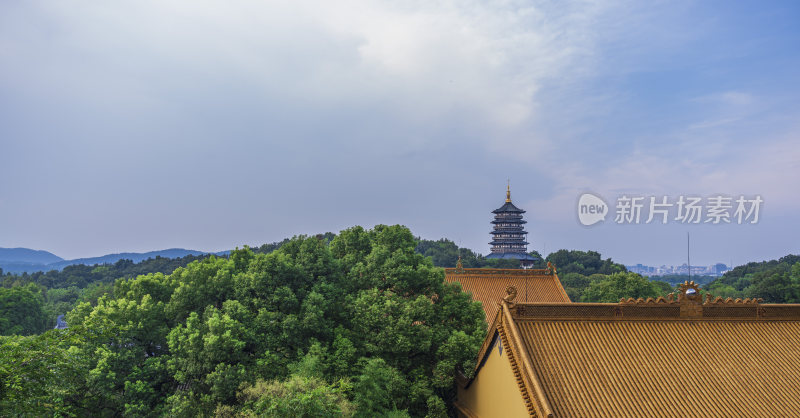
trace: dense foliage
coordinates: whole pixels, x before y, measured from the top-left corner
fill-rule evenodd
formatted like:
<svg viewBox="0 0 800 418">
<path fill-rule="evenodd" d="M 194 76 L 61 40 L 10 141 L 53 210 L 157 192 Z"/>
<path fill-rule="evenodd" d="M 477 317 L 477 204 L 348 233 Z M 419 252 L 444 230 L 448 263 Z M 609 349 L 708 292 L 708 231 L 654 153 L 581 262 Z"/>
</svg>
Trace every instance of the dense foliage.
<svg viewBox="0 0 800 418">
<path fill-rule="evenodd" d="M 447 239 L 441 239 L 436 241 L 421 239 L 418 238 L 418 243 L 416 247 L 416 251 L 423 255 L 431 258 L 434 265 L 438 267 L 455 267 L 460 256 L 463 268 L 519 268 L 520 264 L 518 260 L 508 259 L 489 259 L 466 248 L 460 248 L 453 242 Z M 537 259 L 533 267 L 538 268 L 543 268 L 545 264 L 540 254 L 535 251 L 528 253 Z"/>
<path fill-rule="evenodd" d="M 68 315 L 69 331 L 53 330 L 31 337 L 4 337 L 0 342 L 0 410 L 35 415 L 153 416 L 239 415 L 312 416 L 445 415 L 453 398 L 455 370 L 471 371 L 486 328 L 481 307 L 457 286 L 443 281 L 443 271 L 413 249 L 418 243 L 404 226 L 376 226 L 372 231 L 357 227 L 343 231 L 329 243 L 325 239 L 298 237 L 265 255 L 246 249 L 233 251 L 228 258 L 209 257 L 175 270 L 172 274 L 153 273 L 115 282 L 112 295 L 100 296 L 95 305 L 83 301 Z"/>
<path fill-rule="evenodd" d="M 623 264 L 614 263 L 610 258 L 603 260 L 599 252 L 593 251 L 567 250 L 562 249 L 548 254 L 546 260 L 556 266 L 560 274 L 571 273 L 578 273 L 587 276 L 594 274 L 608 275 L 628 271 Z"/>
<path fill-rule="evenodd" d="M 44 301 L 39 287 L 33 284 L 29 284 L 25 286 L 18 286 L 10 288 L 0 288 L 0 335 L 28 335 L 41 332 L 45 330 L 48 324 L 46 314 L 43 309 Z"/>
<path fill-rule="evenodd" d="M 20 283 L 34 283 L 49 289 L 66 288 L 74 287 L 80 289 L 95 283 L 111 283 L 120 278 L 132 278 L 142 274 L 160 272 L 168 274 L 179 267 L 183 267 L 193 261 L 207 257 L 207 255 L 195 256 L 190 255 L 182 258 L 167 258 L 158 256 L 138 263 L 123 259 L 111 264 L 93 265 L 89 266 L 81 264 L 69 265 L 60 270 L 53 270 L 46 272 L 42 272 L 15 274 L 8 273 L 0 276 L 1 287 L 11 287 Z"/>
<path fill-rule="evenodd" d="M 788 255 L 776 260 L 757 262 L 752 262 L 745 265 L 736 267 L 719 278 L 705 286 L 705 290 L 716 296 L 735 297 L 763 298 L 766 303 L 800 303 L 800 255 Z"/>
<path fill-rule="evenodd" d="M 62 271 L 54 270 L 44 272 L 13 274 L 0 272 L 0 298 L 5 298 L 0 306 L 0 335 L 28 335 L 41 332 L 55 326 L 57 315 L 64 315 L 80 302 L 96 302 L 99 297 L 112 292 L 114 281 L 121 278 L 132 278 L 142 274 L 161 272 L 167 274 L 172 273 L 176 268 L 185 266 L 191 262 L 208 256 L 189 256 L 171 259 L 159 256 L 136 263 L 125 259 L 109 264 L 88 266 L 79 264 L 67 266 Z M 36 296 L 26 296 L 29 292 Z"/>
<path fill-rule="evenodd" d="M 635 273 L 625 272 L 621 272 L 605 276 L 596 280 L 590 280 L 589 284 L 582 293 L 580 297 L 580 301 L 585 302 L 596 302 L 613 303 L 617 302 L 622 298 L 645 298 L 662 296 L 671 291 L 672 287 L 665 283 L 665 287 L 656 282 L 651 281 Z"/>
<path fill-rule="evenodd" d="M 660 281 L 668 283 L 673 286 L 675 286 L 686 281 L 693 281 L 699 285 L 704 286 L 708 284 L 717 279 L 718 278 L 714 276 L 704 275 L 698 275 L 694 274 L 690 276 L 687 274 L 669 274 L 665 275 L 653 276 Z"/>
</svg>

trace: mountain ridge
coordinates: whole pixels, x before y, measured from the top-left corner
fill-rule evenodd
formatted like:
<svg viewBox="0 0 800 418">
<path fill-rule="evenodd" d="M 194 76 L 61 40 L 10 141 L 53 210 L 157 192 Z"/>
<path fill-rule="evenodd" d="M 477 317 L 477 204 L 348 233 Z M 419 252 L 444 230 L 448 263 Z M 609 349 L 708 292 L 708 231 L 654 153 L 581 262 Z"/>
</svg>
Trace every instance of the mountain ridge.
<svg viewBox="0 0 800 418">
<path fill-rule="evenodd" d="M 67 266 L 77 264 L 91 265 L 102 264 L 111 264 L 123 259 L 128 259 L 136 263 L 151 258 L 161 257 L 168 258 L 180 258 L 189 255 L 202 255 L 206 254 L 225 255 L 230 251 L 208 252 L 178 248 L 172 248 L 141 253 L 133 252 L 128 252 L 108 254 L 96 257 L 91 257 L 66 260 L 52 253 L 42 250 L 34 250 L 21 248 L 0 248 L 0 268 L 4 272 L 15 273 L 60 270 Z"/>
<path fill-rule="evenodd" d="M 25 264 L 47 264 L 64 261 L 64 259 L 50 252 L 43 250 L 35 250 L 21 247 L 11 248 L 4 248 L 0 247 L 0 263 L 11 262 Z"/>
</svg>

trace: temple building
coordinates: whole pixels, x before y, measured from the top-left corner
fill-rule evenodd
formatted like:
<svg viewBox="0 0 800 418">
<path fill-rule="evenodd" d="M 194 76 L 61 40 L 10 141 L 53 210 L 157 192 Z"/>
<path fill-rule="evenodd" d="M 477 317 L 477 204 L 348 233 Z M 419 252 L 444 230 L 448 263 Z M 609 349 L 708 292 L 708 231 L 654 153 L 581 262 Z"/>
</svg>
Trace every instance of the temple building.
<svg viewBox="0 0 800 418">
<path fill-rule="evenodd" d="M 618 303 L 556 303 L 518 302 L 520 291 L 512 290 L 500 300 L 470 379 L 458 374 L 458 396 L 454 405 L 460 417 L 687 417 L 735 416 L 740 417 L 796 416 L 800 410 L 800 304 L 763 304 L 760 300 L 702 297 L 695 282 L 684 282 L 676 293 L 655 299 L 622 300 Z"/>
<path fill-rule="evenodd" d="M 544 302 L 569 303 L 570 300 L 558 277 L 554 266 L 550 265 L 545 269 L 506 269 L 462 268 L 460 261 L 455 268 L 445 268 L 445 280 L 449 282 L 460 282 L 463 291 L 470 293 L 473 299 L 481 302 L 486 316 L 486 324 L 491 324 L 499 308 L 498 302 L 508 296 L 508 292 L 513 288 L 516 293 L 516 300 L 523 302 Z"/>
<path fill-rule="evenodd" d="M 501 259 L 516 259 L 520 260 L 523 267 L 530 267 L 536 259 L 527 253 L 527 244 L 526 237 L 527 233 L 524 229 L 525 220 L 523 220 L 523 215 L 525 211 L 516 207 L 511 201 L 510 188 L 510 183 L 507 188 L 505 203 L 499 208 L 491 212 L 495 214 L 494 220 L 491 222 L 493 225 L 491 246 L 491 252 L 486 258 Z"/>
</svg>

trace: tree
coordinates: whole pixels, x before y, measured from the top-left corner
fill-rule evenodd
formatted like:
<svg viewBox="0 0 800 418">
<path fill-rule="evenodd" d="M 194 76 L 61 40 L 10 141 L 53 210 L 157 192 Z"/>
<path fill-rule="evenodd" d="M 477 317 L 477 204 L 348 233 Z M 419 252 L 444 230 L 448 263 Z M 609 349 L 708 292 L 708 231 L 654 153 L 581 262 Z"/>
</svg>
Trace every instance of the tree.
<svg viewBox="0 0 800 418">
<path fill-rule="evenodd" d="M 73 348 L 75 344 L 79 344 L 86 334 L 81 329 L 51 330 L 38 335 L 26 336 L 0 337 L 0 410 L 20 416 L 76 416 L 80 411 L 72 402 L 71 396 L 80 390 L 80 386 L 85 379 L 85 366 L 86 358 Z"/>
<path fill-rule="evenodd" d="M 582 296 L 581 302 L 603 302 L 610 303 L 617 302 L 622 298 L 641 298 L 656 297 L 662 295 L 661 288 L 640 275 L 635 273 L 626 272 L 624 273 L 615 273 L 610 275 L 605 279 L 597 281 L 591 283 Z"/>
<path fill-rule="evenodd" d="M 559 278 L 571 301 L 580 301 L 584 291 L 589 285 L 591 281 L 588 277 L 580 273 L 570 272 L 571 273 L 561 274 Z"/>
<path fill-rule="evenodd" d="M 324 380 L 318 378 L 293 375 L 283 381 L 276 380 L 269 382 L 258 380 L 254 384 L 245 386 L 237 395 L 243 407 L 238 411 L 229 407 L 218 407 L 217 415 L 241 416 L 245 417 L 256 416 L 284 417 L 288 418 L 335 417 L 349 417 L 353 415 L 354 406 L 347 398 L 345 393 L 347 386 L 345 382 L 329 386 Z"/>
<path fill-rule="evenodd" d="M 800 298 L 800 286 L 797 282 L 792 280 L 789 273 L 772 272 L 771 274 L 757 274 L 753 281 L 751 286 L 746 289 L 746 295 L 751 298 L 761 298 L 771 303 L 796 303 Z"/>
<path fill-rule="evenodd" d="M 365 361 L 362 374 L 357 378 L 354 387 L 355 395 L 359 416 L 383 416 L 392 412 L 397 412 L 402 400 L 408 392 L 410 384 L 402 373 L 388 364 L 381 358 L 372 358 Z"/>
<path fill-rule="evenodd" d="M 738 266 L 705 286 L 712 294 L 727 295 L 731 297 L 762 297 L 765 302 L 772 303 L 795 301 L 800 301 L 796 285 L 800 285 L 797 273 L 793 273 L 795 268 L 800 262 L 800 255 L 787 255 L 779 259 L 761 262 L 752 262 L 742 266 Z"/>
<path fill-rule="evenodd" d="M 549 254 L 546 259 L 557 267 L 559 274 L 574 273 L 578 273 L 587 276 L 594 274 L 602 274 L 607 275 L 618 272 L 626 272 L 627 270 L 623 265 L 612 262 L 610 258 L 603 260 L 599 252 L 591 251 L 568 250 L 562 249 Z"/>
<path fill-rule="evenodd" d="M 45 302 L 39 287 L 33 284 L 18 286 L 8 289 L 0 287 L 0 335 L 29 335 L 39 333 L 45 330 L 49 323 L 44 307 Z"/>
</svg>

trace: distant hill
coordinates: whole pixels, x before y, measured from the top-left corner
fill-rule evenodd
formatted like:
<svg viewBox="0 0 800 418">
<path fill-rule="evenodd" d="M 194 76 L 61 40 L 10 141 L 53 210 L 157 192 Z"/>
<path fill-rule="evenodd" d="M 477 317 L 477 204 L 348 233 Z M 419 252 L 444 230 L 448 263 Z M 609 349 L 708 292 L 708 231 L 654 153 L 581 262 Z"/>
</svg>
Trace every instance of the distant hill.
<svg viewBox="0 0 800 418">
<path fill-rule="evenodd" d="M 78 264 L 90 265 L 101 264 L 112 264 L 122 259 L 127 259 L 136 263 L 158 256 L 171 259 L 184 257 L 190 255 L 197 256 L 207 254 L 206 252 L 176 248 L 142 253 L 124 253 L 110 254 L 96 257 L 65 260 L 49 252 L 32 250 L 23 248 L 0 249 L 0 267 L 4 272 L 17 273 L 57 270 L 61 270 L 66 266 Z M 226 255 L 228 251 L 213 254 L 220 255 Z"/>
<path fill-rule="evenodd" d="M 0 248 L 0 263 L 33 264 L 42 264 L 44 265 L 63 261 L 63 259 L 47 251 L 39 250 L 34 250 L 26 248 Z"/>
<path fill-rule="evenodd" d="M 60 270 L 69 265 L 78 264 L 90 265 L 99 264 L 111 264 L 122 259 L 129 259 L 135 263 L 158 256 L 166 258 L 181 258 L 190 255 L 202 255 L 207 253 L 199 251 L 174 248 L 164 250 L 141 253 L 120 253 L 112 254 L 96 257 L 60 261 L 55 263 L 47 264 L 52 269 L 56 269 Z"/>
</svg>

